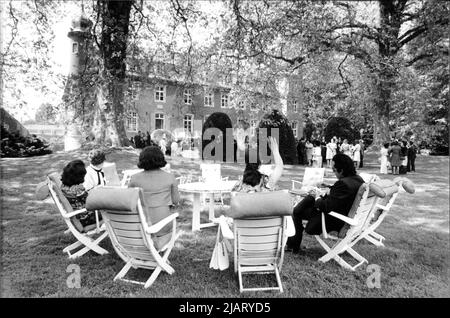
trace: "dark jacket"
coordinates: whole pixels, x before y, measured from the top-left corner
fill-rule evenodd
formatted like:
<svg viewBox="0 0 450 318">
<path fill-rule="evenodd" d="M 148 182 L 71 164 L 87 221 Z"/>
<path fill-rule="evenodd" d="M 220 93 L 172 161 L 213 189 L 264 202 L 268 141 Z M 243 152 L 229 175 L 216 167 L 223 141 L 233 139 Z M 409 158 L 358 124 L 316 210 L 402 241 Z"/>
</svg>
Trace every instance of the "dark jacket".
<svg viewBox="0 0 450 318">
<path fill-rule="evenodd" d="M 321 212 L 326 214 L 325 218 L 326 228 L 328 232 L 333 231 L 339 231 L 345 223 L 337 218 L 328 215 L 331 211 L 347 216 L 353 204 L 356 195 L 361 185 L 365 181 L 358 175 L 353 176 L 345 177 L 337 181 L 330 189 L 329 194 L 315 201 L 315 207 Z M 316 235 L 321 234 L 322 230 L 321 223 L 321 213 L 317 213 L 314 217 L 310 219 L 305 230 L 309 234 Z"/>
</svg>

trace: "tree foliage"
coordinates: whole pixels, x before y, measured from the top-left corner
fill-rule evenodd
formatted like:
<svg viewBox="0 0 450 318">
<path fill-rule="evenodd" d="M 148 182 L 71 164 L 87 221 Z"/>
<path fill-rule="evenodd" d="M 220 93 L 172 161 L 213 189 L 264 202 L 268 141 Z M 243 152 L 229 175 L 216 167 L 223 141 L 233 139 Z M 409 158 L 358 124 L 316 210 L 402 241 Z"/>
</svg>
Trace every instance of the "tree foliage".
<svg viewBox="0 0 450 318">
<path fill-rule="evenodd" d="M 272 136 L 271 129 L 275 128 L 278 129 L 279 143 L 279 147 L 280 155 L 283 160 L 284 164 L 297 164 L 298 162 L 296 147 L 296 141 L 290 124 L 287 118 L 281 113 L 275 109 L 270 112 L 264 115 L 260 122 L 259 122 L 257 131 L 258 141 L 257 143 L 259 148 L 260 142 L 267 142 L 267 140 L 261 141 L 259 139 L 259 130 L 262 128 L 267 129 L 267 136 Z"/>
</svg>

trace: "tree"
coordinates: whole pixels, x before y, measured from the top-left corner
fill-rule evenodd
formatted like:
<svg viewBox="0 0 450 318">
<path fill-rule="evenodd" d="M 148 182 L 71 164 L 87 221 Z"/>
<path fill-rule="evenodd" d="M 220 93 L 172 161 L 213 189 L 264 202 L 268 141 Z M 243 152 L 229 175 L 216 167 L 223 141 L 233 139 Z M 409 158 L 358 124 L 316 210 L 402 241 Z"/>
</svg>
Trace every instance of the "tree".
<svg viewBox="0 0 450 318">
<path fill-rule="evenodd" d="M 359 132 L 354 127 L 354 126 L 348 118 L 342 117 L 334 117 L 329 120 L 327 125 L 325 129 L 325 140 L 331 140 L 335 136 L 342 139 L 347 139 L 351 144 L 355 140 L 360 138 Z"/>
<path fill-rule="evenodd" d="M 258 150 L 261 142 L 268 142 L 259 140 L 259 130 L 262 128 L 267 129 L 267 136 L 271 136 L 271 129 L 275 128 L 278 129 L 279 145 L 280 156 L 285 164 L 298 164 L 297 152 L 296 147 L 296 141 L 290 124 L 286 117 L 281 113 L 275 109 L 269 113 L 265 114 L 261 120 L 258 126 L 257 132 L 258 140 Z"/>
<path fill-rule="evenodd" d="M 49 103 L 43 103 L 39 108 L 36 113 L 35 118 L 36 122 L 41 123 L 54 123 L 54 122 L 56 118 L 56 113 L 55 109 L 53 105 Z"/>
<path fill-rule="evenodd" d="M 202 159 L 211 159 L 211 155 L 214 158 L 216 155 L 216 150 L 221 149 L 223 156 L 223 162 L 227 161 L 227 138 L 233 140 L 233 137 L 228 134 L 232 134 L 232 124 L 231 120 L 227 114 L 220 112 L 215 112 L 208 116 L 202 128 L 202 134 L 203 138 L 208 137 L 208 138 L 202 140 Z M 212 150 L 211 154 L 207 151 L 204 150 L 213 140 L 216 145 Z M 217 129 L 220 131 L 220 135 L 218 136 L 214 134 L 211 136 L 205 133 L 208 129 L 211 133 L 215 132 L 209 129 Z"/>
<path fill-rule="evenodd" d="M 337 6 L 343 10 L 342 14 L 337 14 L 332 27 L 328 28 L 329 38 L 323 42 L 325 46 L 350 54 L 356 58 L 361 60 L 371 73 L 374 90 L 375 111 L 374 116 L 374 143 L 379 145 L 390 138 L 389 125 L 391 112 L 393 108 L 392 98 L 395 91 L 398 87 L 399 73 L 402 67 L 410 66 L 423 59 L 433 56 L 437 53 L 429 47 L 423 47 L 412 56 L 405 54 L 407 48 L 428 34 L 433 33 L 436 28 L 448 28 L 449 4 L 444 2 L 432 0 L 422 2 L 411 0 L 379 0 L 374 12 L 379 14 L 378 22 L 372 23 L 366 21 L 358 14 L 355 8 L 359 3 L 338 2 Z"/>
</svg>

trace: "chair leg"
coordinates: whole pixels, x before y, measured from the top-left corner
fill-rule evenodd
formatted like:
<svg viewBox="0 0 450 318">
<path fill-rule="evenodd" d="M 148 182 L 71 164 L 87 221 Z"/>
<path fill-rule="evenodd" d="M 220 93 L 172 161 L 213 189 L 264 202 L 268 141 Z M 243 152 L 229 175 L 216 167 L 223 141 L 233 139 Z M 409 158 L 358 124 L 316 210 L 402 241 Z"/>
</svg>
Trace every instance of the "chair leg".
<svg viewBox="0 0 450 318">
<path fill-rule="evenodd" d="M 283 293 L 283 289 L 280 276 L 279 271 L 276 265 L 275 268 L 275 273 L 277 281 L 277 283 L 279 287 L 279 292 L 282 293 Z"/>
<path fill-rule="evenodd" d="M 160 273 L 162 269 L 159 265 L 158 267 L 156 267 L 150 277 L 146 282 L 144 286 L 144 288 L 147 288 L 151 286 L 157 278 Z"/>
<path fill-rule="evenodd" d="M 131 262 L 127 262 L 125 265 L 118 274 L 114 277 L 113 281 L 116 281 L 118 279 L 122 279 L 127 273 L 132 266 Z"/>
<path fill-rule="evenodd" d="M 70 245 L 63 249 L 64 254 L 65 253 L 68 253 L 72 250 L 82 245 L 82 243 L 78 241 Z"/>
<path fill-rule="evenodd" d="M 239 267 L 237 271 L 238 273 L 238 277 L 239 285 L 240 293 L 242 293 L 244 291 L 242 279 L 242 273 L 240 268 Z"/>
<path fill-rule="evenodd" d="M 108 254 L 109 252 L 97 245 L 107 236 L 107 232 L 105 232 L 95 240 L 93 240 L 90 238 L 80 235 L 79 236 L 75 235 L 76 237 L 79 241 L 80 245 L 84 243 L 85 247 L 78 251 L 74 254 L 69 256 L 69 258 L 73 259 L 81 256 L 88 252 L 90 250 L 91 250 L 101 255 Z"/>
</svg>

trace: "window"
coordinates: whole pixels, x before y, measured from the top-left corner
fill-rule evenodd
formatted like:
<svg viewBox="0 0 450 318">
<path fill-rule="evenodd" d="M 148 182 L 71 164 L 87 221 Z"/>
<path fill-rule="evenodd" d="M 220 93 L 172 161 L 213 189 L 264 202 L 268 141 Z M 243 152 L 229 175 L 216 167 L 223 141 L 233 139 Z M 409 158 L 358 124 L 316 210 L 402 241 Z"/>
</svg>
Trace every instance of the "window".
<svg viewBox="0 0 450 318">
<path fill-rule="evenodd" d="M 214 107 L 213 102 L 213 93 L 211 92 L 206 92 L 204 98 L 204 106 L 207 107 Z"/>
<path fill-rule="evenodd" d="M 184 103 L 190 105 L 192 104 L 192 93 L 191 89 L 184 89 Z"/>
<path fill-rule="evenodd" d="M 138 120 L 138 116 L 136 111 L 132 110 L 131 109 L 128 113 L 128 115 L 126 121 L 126 127 L 128 131 L 131 131 L 136 132 L 138 127 L 137 126 Z"/>
<path fill-rule="evenodd" d="M 228 107 L 228 102 L 229 98 L 227 93 L 222 93 L 221 98 L 221 108 L 228 108 L 229 106 Z"/>
<path fill-rule="evenodd" d="M 190 115 L 184 115 L 183 125 L 185 132 L 193 133 L 193 115 L 188 114 Z"/>
<path fill-rule="evenodd" d="M 294 137 L 297 137 L 297 125 L 298 125 L 297 121 L 293 121 L 291 124 L 291 126 L 293 133 Z"/>
<path fill-rule="evenodd" d="M 160 113 L 156 113 L 155 116 L 155 129 L 164 129 L 164 114 Z"/>
<path fill-rule="evenodd" d="M 293 112 L 297 112 L 297 100 L 294 100 L 293 102 L 293 106 L 292 109 L 293 107 Z"/>
<path fill-rule="evenodd" d="M 74 42 L 72 45 L 72 53 L 78 53 L 78 43 Z"/>
<path fill-rule="evenodd" d="M 160 85 L 156 85 L 155 88 L 155 101 L 158 102 L 165 102 L 166 88 L 165 86 Z"/>
</svg>

